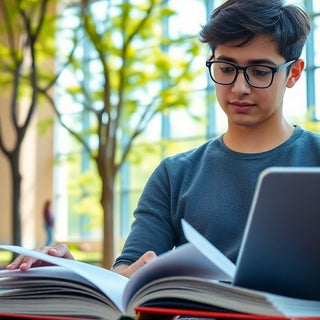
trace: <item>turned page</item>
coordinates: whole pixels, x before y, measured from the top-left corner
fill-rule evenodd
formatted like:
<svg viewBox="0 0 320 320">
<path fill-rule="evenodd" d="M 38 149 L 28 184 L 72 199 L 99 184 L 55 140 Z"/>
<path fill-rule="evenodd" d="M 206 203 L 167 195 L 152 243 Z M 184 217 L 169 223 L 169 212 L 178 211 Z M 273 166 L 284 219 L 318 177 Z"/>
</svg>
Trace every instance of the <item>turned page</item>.
<svg viewBox="0 0 320 320">
<path fill-rule="evenodd" d="M 103 268 L 95 266 L 90 264 L 68 259 L 55 257 L 47 254 L 17 246 L 11 245 L 0 245 L 0 249 L 2 249 L 14 252 L 18 254 L 24 255 L 39 259 L 50 263 L 56 265 L 64 267 L 74 272 L 89 281 L 102 291 L 119 309 L 122 313 L 124 311 L 122 307 L 123 305 L 122 301 L 123 293 L 125 287 L 129 279 L 118 274 Z"/>
<path fill-rule="evenodd" d="M 171 277 L 190 276 L 214 280 L 231 282 L 233 278 L 235 270 L 235 265 L 207 240 L 192 227 L 192 226 L 182 219 L 183 230 L 189 243 L 180 246 L 175 249 L 161 255 L 157 258 L 149 262 L 141 268 L 131 277 L 124 294 L 124 306 L 128 305 L 132 297 L 137 290 L 152 281 L 167 277 Z"/>
</svg>

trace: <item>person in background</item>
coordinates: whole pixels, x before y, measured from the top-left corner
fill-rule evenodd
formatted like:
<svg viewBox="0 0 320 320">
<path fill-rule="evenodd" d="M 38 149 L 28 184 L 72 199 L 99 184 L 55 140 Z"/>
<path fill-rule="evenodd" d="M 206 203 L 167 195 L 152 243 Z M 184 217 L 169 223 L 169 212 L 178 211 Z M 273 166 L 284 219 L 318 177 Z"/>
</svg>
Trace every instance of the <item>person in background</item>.
<svg viewBox="0 0 320 320">
<path fill-rule="evenodd" d="M 54 243 L 53 228 L 54 230 L 54 218 L 51 206 L 51 201 L 49 200 L 47 200 L 44 205 L 43 212 L 44 224 L 46 235 L 46 239 L 45 246 L 52 246 Z"/>
<path fill-rule="evenodd" d="M 200 40 L 209 45 L 211 51 L 206 63 L 209 74 L 215 87 L 216 97 L 227 118 L 228 126 L 226 132 L 196 148 L 164 159 L 151 175 L 144 189 L 135 212 L 135 219 L 121 254 L 116 260 L 112 270 L 128 277 L 151 259 L 186 242 L 181 225 L 181 218 L 185 219 L 230 259 L 235 262 L 237 258 L 254 191 L 259 174 L 266 168 L 274 166 L 320 166 L 320 136 L 288 122 L 283 115 L 283 101 L 286 90 L 295 86 L 303 71 L 305 64 L 300 56 L 310 30 L 309 16 L 299 7 L 294 5 L 284 5 L 281 0 L 228 0 L 215 10 L 200 32 Z M 20 256 L 6 268 L 27 270 L 33 265 L 46 264 L 24 256 Z M 54 247 L 48 247 L 40 249 L 49 254 L 72 259 L 72 255 L 65 244 Z"/>
</svg>

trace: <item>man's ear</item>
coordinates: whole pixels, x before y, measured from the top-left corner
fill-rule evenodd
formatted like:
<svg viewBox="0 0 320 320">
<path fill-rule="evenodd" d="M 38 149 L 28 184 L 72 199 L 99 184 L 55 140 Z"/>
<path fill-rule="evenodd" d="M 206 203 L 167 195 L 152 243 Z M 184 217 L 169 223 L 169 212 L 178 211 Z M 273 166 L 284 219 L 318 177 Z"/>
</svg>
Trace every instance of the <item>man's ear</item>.
<svg viewBox="0 0 320 320">
<path fill-rule="evenodd" d="M 291 65 L 290 71 L 287 82 L 287 87 L 289 88 L 293 87 L 300 77 L 303 71 L 305 64 L 305 62 L 301 59 L 299 59 Z"/>
</svg>

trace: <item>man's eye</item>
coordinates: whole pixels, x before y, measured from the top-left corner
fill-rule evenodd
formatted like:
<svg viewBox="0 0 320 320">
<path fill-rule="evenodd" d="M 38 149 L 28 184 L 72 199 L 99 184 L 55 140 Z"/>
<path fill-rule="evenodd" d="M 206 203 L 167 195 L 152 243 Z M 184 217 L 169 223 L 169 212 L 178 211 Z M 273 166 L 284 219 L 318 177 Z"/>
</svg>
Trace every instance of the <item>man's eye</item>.
<svg viewBox="0 0 320 320">
<path fill-rule="evenodd" d="M 224 73 L 230 73 L 234 72 L 234 68 L 230 67 L 221 67 L 220 70 Z"/>
<path fill-rule="evenodd" d="M 263 67 L 257 67 L 253 68 L 250 68 L 249 73 L 250 74 L 255 77 L 265 77 L 270 75 L 271 71 L 270 69 Z"/>
</svg>

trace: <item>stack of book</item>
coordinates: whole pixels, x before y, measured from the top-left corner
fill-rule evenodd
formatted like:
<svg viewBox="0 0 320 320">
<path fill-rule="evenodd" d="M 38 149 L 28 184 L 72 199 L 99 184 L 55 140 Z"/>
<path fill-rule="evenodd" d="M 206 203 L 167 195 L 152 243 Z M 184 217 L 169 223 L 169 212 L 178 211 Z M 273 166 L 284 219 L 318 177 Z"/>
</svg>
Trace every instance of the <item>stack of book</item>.
<svg viewBox="0 0 320 320">
<path fill-rule="evenodd" d="M 103 268 L 77 261 L 54 257 L 35 251 L 16 246 L 1 245 L 0 249 L 7 250 L 46 261 L 55 266 L 32 268 L 26 272 L 18 270 L 0 270 L 0 312 L 5 319 L 9 318 L 40 319 L 61 319 L 80 318 L 85 319 L 107 319 L 111 320 L 131 318 L 144 320 L 158 318 L 163 319 L 181 316 L 204 318 L 239 319 L 320 319 L 320 301 L 286 296 L 274 293 L 237 286 L 231 283 L 236 268 L 233 264 L 189 225 L 184 221 L 184 229 L 188 243 L 160 256 L 141 268 L 129 279 Z"/>
</svg>

